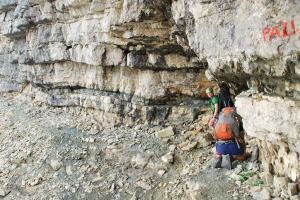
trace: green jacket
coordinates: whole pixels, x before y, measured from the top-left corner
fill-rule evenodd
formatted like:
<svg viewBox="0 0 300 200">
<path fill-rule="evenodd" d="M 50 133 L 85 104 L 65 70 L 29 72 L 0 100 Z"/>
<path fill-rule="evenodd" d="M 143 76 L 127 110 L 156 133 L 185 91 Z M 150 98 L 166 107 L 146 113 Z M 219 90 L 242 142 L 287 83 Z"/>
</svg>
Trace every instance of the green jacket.
<svg viewBox="0 0 300 200">
<path fill-rule="evenodd" d="M 213 96 L 211 99 L 211 109 L 214 114 L 215 110 L 215 104 L 218 103 L 219 103 L 219 101 L 218 96 Z"/>
</svg>

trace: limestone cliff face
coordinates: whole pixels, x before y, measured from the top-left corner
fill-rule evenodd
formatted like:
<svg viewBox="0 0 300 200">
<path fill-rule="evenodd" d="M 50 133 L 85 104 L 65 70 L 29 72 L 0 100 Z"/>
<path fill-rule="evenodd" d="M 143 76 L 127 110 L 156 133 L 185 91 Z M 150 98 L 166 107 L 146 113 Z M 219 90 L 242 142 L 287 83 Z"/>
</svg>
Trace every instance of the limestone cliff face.
<svg viewBox="0 0 300 200">
<path fill-rule="evenodd" d="M 184 41 L 188 47 L 194 50 L 200 60 L 206 60 L 208 64 L 207 77 L 211 79 L 228 81 L 236 91 L 247 90 L 238 96 L 236 104 L 238 111 L 243 117 L 245 130 L 249 136 L 256 137 L 261 151 L 261 155 L 266 173 L 266 178 L 270 177 L 270 173 L 280 176 L 288 176 L 291 181 L 300 181 L 299 147 L 300 135 L 300 44 L 300 1 L 272 1 L 268 0 L 256 1 L 252 0 L 248 1 L 212 1 L 178 0 L 172 2 L 172 10 L 175 26 L 178 30 L 177 42 Z"/>
<path fill-rule="evenodd" d="M 39 102 L 43 102 L 56 106 L 80 106 L 97 111 L 97 119 L 104 124 L 134 123 L 138 120 L 156 124 L 162 121 L 192 120 L 198 115 L 201 102 L 199 94 L 207 86 L 212 84 L 204 76 L 212 80 L 227 80 L 236 92 L 247 91 L 238 96 L 236 104 L 238 111 L 243 117 L 246 130 L 249 136 L 257 137 L 266 171 L 274 174 L 287 176 L 293 181 L 300 181 L 299 143 L 300 89 L 300 2 L 296 0 L 283 1 L 279 0 L 226 0 L 222 1 L 210 0 L 168 0 L 164 1 L 154 0 L 131 1 L 127 0 L 47 0 L 1 0 L 0 5 L 0 21 L 1 25 L 0 46 L 0 86 L 2 92 L 18 91 Z"/>
<path fill-rule="evenodd" d="M 21 91 L 37 101 L 47 103 L 54 106 L 81 106 L 99 111 L 99 121 L 105 125 L 115 125 L 123 123 L 131 124 L 139 120 L 151 123 L 158 123 L 165 120 L 176 122 L 178 118 L 185 120 L 193 120 L 199 112 L 199 107 L 203 102 L 199 96 L 199 92 L 203 92 L 205 87 L 212 84 L 205 79 L 204 73 L 208 63 L 201 61 L 191 49 L 186 49 L 179 45 L 172 35 L 171 12 L 170 1 L 116 1 L 112 0 L 78 1 L 71 0 L 59 1 L 43 1 L 23 0 L 21 1 L 1 1 L 0 5 L 1 17 L 1 91 Z"/>
<path fill-rule="evenodd" d="M 275 93 L 282 96 L 287 96 L 299 98 L 299 58 L 300 40 L 299 28 L 300 24 L 299 7 L 299 1 L 271 1 L 267 0 L 257 1 L 252 0 L 248 1 L 190 1 L 179 0 L 173 2 L 172 7 L 173 15 L 177 29 L 185 28 L 185 37 L 190 47 L 196 52 L 199 59 L 207 60 L 209 67 L 207 74 L 210 79 L 224 79 L 242 88 L 259 86 L 259 90 L 271 93 Z"/>
</svg>

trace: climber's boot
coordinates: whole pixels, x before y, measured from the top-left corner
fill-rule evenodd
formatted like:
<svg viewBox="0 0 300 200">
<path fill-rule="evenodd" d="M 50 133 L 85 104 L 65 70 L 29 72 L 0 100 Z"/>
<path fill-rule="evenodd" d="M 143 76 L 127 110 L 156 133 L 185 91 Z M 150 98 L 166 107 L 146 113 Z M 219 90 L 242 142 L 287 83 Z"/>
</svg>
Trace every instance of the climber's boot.
<svg viewBox="0 0 300 200">
<path fill-rule="evenodd" d="M 231 170 L 232 168 L 232 161 L 231 163 L 232 160 L 230 155 L 228 154 L 226 155 L 222 155 L 222 158 L 221 167 L 224 168 Z"/>
<path fill-rule="evenodd" d="M 221 168 L 222 157 L 215 157 L 212 161 L 212 168 Z"/>
</svg>

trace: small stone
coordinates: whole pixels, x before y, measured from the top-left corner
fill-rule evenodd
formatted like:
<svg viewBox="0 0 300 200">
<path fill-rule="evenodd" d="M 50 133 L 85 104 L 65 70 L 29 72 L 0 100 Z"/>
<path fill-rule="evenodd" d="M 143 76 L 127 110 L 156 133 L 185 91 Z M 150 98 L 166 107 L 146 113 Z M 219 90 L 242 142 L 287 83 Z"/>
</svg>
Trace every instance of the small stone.
<svg viewBox="0 0 300 200">
<path fill-rule="evenodd" d="M 76 192 L 76 188 L 72 187 L 71 190 L 72 193 L 75 193 Z"/>
<path fill-rule="evenodd" d="M 239 180 L 235 182 L 236 185 L 240 187 L 241 185 L 241 180 L 240 182 Z"/>
<path fill-rule="evenodd" d="M 160 138 L 164 138 L 169 137 L 174 135 L 174 131 L 172 126 L 169 127 L 164 129 L 157 132 L 156 135 L 156 136 Z"/>
<path fill-rule="evenodd" d="M 196 147 L 198 142 L 196 141 L 194 142 L 192 142 L 185 146 L 180 149 L 184 151 L 189 151 L 195 148 Z"/>
<path fill-rule="evenodd" d="M 185 165 L 180 173 L 181 176 L 187 175 L 190 171 L 189 165 Z"/>
<path fill-rule="evenodd" d="M 234 197 L 240 196 L 239 195 L 239 194 L 236 190 L 232 195 Z"/>
<path fill-rule="evenodd" d="M 134 130 L 140 130 L 142 127 L 142 125 L 138 125 L 134 127 Z"/>
<path fill-rule="evenodd" d="M 163 176 L 166 172 L 165 170 L 159 170 L 158 173 L 159 176 Z"/>
<path fill-rule="evenodd" d="M 253 197 L 255 200 L 267 200 L 271 199 L 271 195 L 269 190 L 266 188 L 263 189 L 263 190 L 254 194 Z"/>
<path fill-rule="evenodd" d="M 250 192 L 252 195 L 253 197 L 255 193 L 259 193 L 262 189 L 262 187 L 260 186 L 253 186 L 255 187 L 251 187 Z"/>
<path fill-rule="evenodd" d="M 9 194 L 9 191 L 8 191 L 4 188 L 0 186 L 0 197 L 4 197 Z"/>
<path fill-rule="evenodd" d="M 192 130 L 194 131 L 189 131 L 185 134 L 192 136 L 193 137 L 197 136 L 200 132 L 197 130 Z"/>
<path fill-rule="evenodd" d="M 149 184 L 144 181 L 140 181 L 136 182 L 136 185 L 144 189 L 145 190 L 150 190 L 151 189 L 151 185 Z"/>
<path fill-rule="evenodd" d="M 42 179 L 40 178 L 42 177 L 36 177 L 38 178 L 34 178 L 30 183 L 29 182 L 30 186 L 34 186 L 40 184 Z"/>
<path fill-rule="evenodd" d="M 294 168 L 293 168 L 288 171 L 290 171 L 289 176 L 290 179 L 295 182 L 297 181 L 299 175 L 298 174 L 298 170 Z"/>
<path fill-rule="evenodd" d="M 299 195 L 293 195 L 295 196 L 291 196 L 290 199 L 291 200 L 300 200 L 300 199 Z"/>
<path fill-rule="evenodd" d="M 94 128 L 95 129 L 91 129 L 88 133 L 90 135 L 95 135 L 99 133 L 99 131 L 98 130 Z"/>
<path fill-rule="evenodd" d="M 97 176 L 93 178 L 92 183 L 99 182 L 97 181 L 102 181 L 103 179 L 103 177 L 101 176 Z"/>
<path fill-rule="evenodd" d="M 187 141 L 183 142 L 179 144 L 178 145 L 179 148 L 181 149 L 188 145 L 189 143 L 188 139 Z"/>
<path fill-rule="evenodd" d="M 281 190 L 277 188 L 276 190 L 276 187 L 273 191 L 273 196 L 278 197 L 281 195 Z"/>
<path fill-rule="evenodd" d="M 110 192 L 113 192 L 115 189 L 115 184 L 113 183 L 110 188 Z"/>
<path fill-rule="evenodd" d="M 251 156 L 251 160 L 250 158 L 251 162 L 254 162 L 258 160 L 259 152 L 258 146 L 254 146 L 252 149 Z"/>
<path fill-rule="evenodd" d="M 248 162 L 245 168 L 246 168 L 247 171 L 255 171 L 252 169 L 257 169 L 258 167 L 258 163 L 252 162 Z"/>
<path fill-rule="evenodd" d="M 69 190 L 70 186 L 68 185 L 66 185 L 65 188 L 67 190 Z"/>
<path fill-rule="evenodd" d="M 81 174 L 78 178 L 77 180 L 80 181 L 84 178 L 84 174 Z"/>
<path fill-rule="evenodd" d="M 165 143 L 169 143 L 170 142 L 170 138 L 162 138 L 161 141 Z"/>
<path fill-rule="evenodd" d="M 67 175 L 72 175 L 73 174 L 72 169 L 73 168 L 69 165 L 66 166 L 66 171 Z"/>
<path fill-rule="evenodd" d="M 298 186 L 298 184 L 296 183 L 288 183 L 288 193 L 290 197 L 296 195 L 297 195 L 298 191 L 297 192 Z"/>
<path fill-rule="evenodd" d="M 134 137 L 132 138 L 137 138 L 137 132 L 133 132 L 132 136 Z"/>
<path fill-rule="evenodd" d="M 173 153 L 175 152 L 176 146 L 177 145 L 170 145 L 169 147 L 169 151 Z"/>
<path fill-rule="evenodd" d="M 238 180 L 237 181 L 240 179 L 240 176 L 235 173 L 232 173 L 229 177 L 234 180 Z"/>
<path fill-rule="evenodd" d="M 24 187 L 26 186 L 26 182 L 27 181 L 23 180 L 21 182 L 21 187 L 25 188 Z"/>
<path fill-rule="evenodd" d="M 115 143 L 115 139 L 113 138 L 111 138 L 107 140 L 107 144 L 109 145 L 113 145 L 111 144 Z"/>
<path fill-rule="evenodd" d="M 141 155 L 142 154 L 137 154 L 137 155 L 133 157 L 131 161 L 135 166 L 143 168 L 148 164 L 149 160 L 149 158 Z"/>
<path fill-rule="evenodd" d="M 288 185 L 288 181 L 286 177 L 282 177 L 274 176 L 273 183 L 274 188 L 277 189 L 277 188 L 282 190 L 286 190 Z"/>
<path fill-rule="evenodd" d="M 125 185 L 124 184 L 122 180 L 120 179 L 117 181 L 117 185 L 121 188 Z"/>
<path fill-rule="evenodd" d="M 203 131 L 203 127 L 198 124 L 196 125 L 190 126 L 190 130 L 195 129 L 195 131 L 199 132 Z"/>
<path fill-rule="evenodd" d="M 134 193 L 130 199 L 131 200 L 137 200 L 136 193 L 135 191 Z"/>
<path fill-rule="evenodd" d="M 280 194 L 280 198 L 281 197 L 284 199 L 288 199 L 289 197 L 288 191 L 282 190 Z"/>
<path fill-rule="evenodd" d="M 203 148 L 208 146 L 211 145 L 213 138 L 211 134 L 209 133 L 201 133 L 197 138 L 198 141 L 197 148 Z"/>
<path fill-rule="evenodd" d="M 241 173 L 243 169 L 242 164 L 241 166 L 240 164 L 236 166 L 233 173 L 237 174 Z"/>
<path fill-rule="evenodd" d="M 161 157 L 161 160 L 166 163 L 173 163 L 173 158 L 174 160 L 173 153 L 170 152 L 165 155 Z"/>
<path fill-rule="evenodd" d="M 61 161 L 57 159 L 51 159 L 50 161 L 50 165 L 52 168 L 52 169 L 56 171 L 60 169 L 62 166 L 63 165 Z"/>
</svg>

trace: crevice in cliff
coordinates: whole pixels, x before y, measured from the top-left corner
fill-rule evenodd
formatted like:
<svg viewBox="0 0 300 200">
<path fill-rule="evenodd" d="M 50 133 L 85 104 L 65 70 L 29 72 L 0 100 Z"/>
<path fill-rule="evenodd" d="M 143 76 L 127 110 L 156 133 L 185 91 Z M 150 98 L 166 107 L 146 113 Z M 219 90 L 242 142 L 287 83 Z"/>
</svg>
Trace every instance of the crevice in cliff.
<svg viewBox="0 0 300 200">
<path fill-rule="evenodd" d="M 186 95 L 179 93 L 178 94 L 172 93 L 166 95 L 166 96 L 154 99 L 149 99 L 118 91 L 113 91 L 94 89 L 86 88 L 78 85 L 72 86 L 57 86 L 53 84 L 33 84 L 32 83 L 33 87 L 40 88 L 44 92 L 51 95 L 81 95 L 102 96 L 109 96 L 118 98 L 128 102 L 139 104 L 142 106 L 160 106 L 158 105 L 165 106 L 188 106 L 195 107 L 203 105 L 207 103 L 208 99 L 205 97 L 194 97 Z"/>
</svg>

